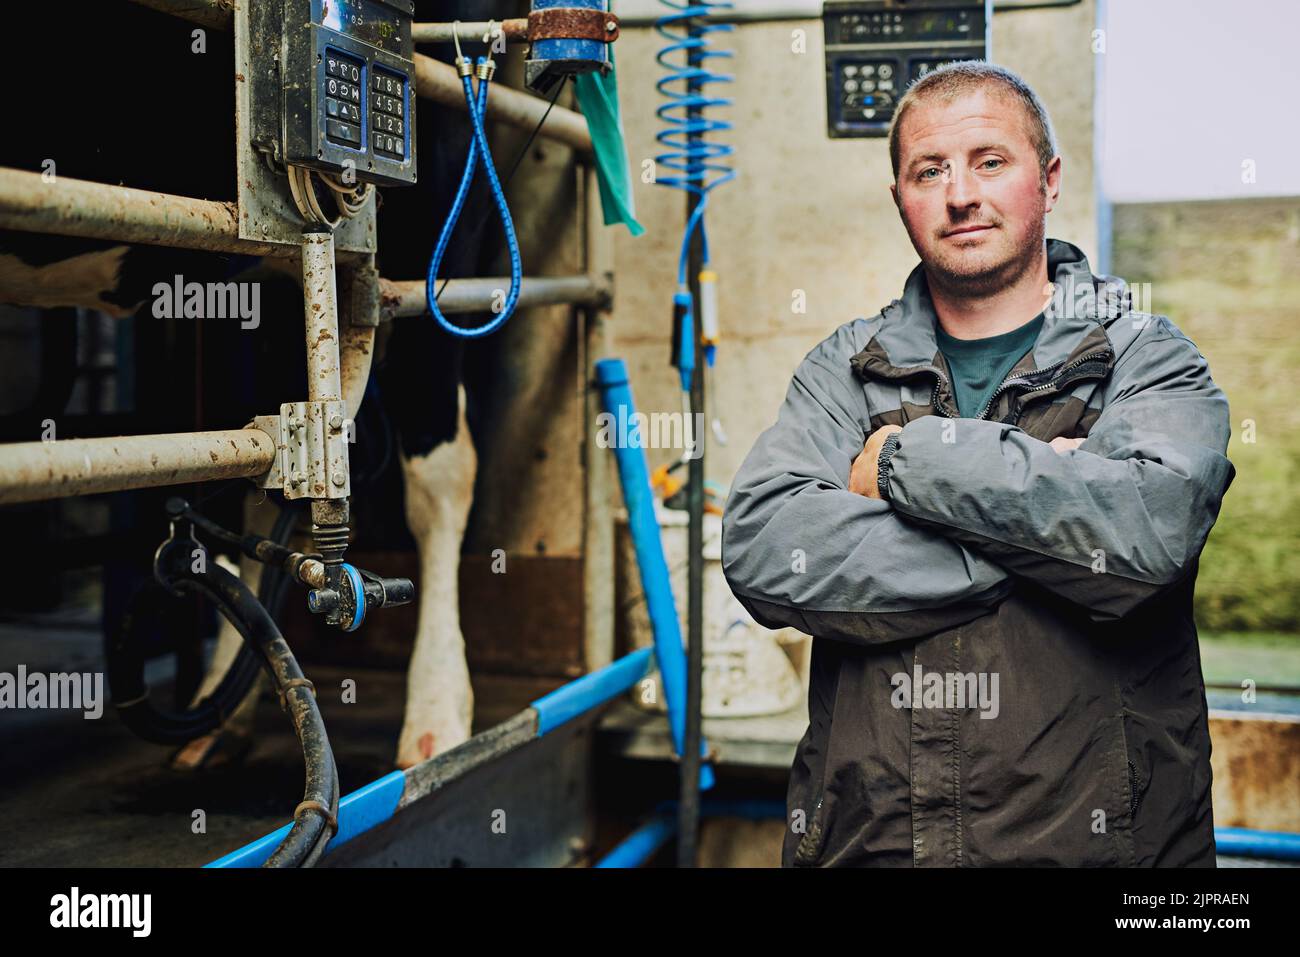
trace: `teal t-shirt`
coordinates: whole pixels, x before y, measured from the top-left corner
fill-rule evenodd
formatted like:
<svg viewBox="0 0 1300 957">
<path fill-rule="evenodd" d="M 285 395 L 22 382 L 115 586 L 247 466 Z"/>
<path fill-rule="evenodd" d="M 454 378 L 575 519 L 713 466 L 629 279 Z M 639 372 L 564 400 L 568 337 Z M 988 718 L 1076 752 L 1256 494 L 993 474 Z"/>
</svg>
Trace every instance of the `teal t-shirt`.
<svg viewBox="0 0 1300 957">
<path fill-rule="evenodd" d="M 1002 334 L 978 339 L 957 339 L 946 333 L 936 319 L 935 330 L 939 348 L 952 372 L 954 389 L 960 416 L 973 418 L 978 414 L 1013 367 L 1034 346 L 1044 321 L 1044 316 L 1040 314 L 1032 320 L 1018 328 Z"/>
</svg>

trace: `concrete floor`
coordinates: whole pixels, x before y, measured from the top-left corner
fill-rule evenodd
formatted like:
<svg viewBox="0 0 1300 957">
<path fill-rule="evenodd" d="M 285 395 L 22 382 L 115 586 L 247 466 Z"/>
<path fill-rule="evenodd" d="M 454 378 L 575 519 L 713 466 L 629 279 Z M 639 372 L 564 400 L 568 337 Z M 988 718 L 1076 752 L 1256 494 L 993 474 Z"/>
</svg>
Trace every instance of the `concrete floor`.
<svg viewBox="0 0 1300 957">
<path fill-rule="evenodd" d="M 270 695 L 259 704 L 256 741 L 240 767 L 184 775 L 166 767 L 172 750 L 140 740 L 123 726 L 109 705 L 99 720 L 86 720 L 79 711 L 0 711 L 0 866 L 198 866 L 285 823 L 303 793 L 303 759 L 288 721 Z M 312 674 L 333 744 L 344 794 L 391 771 L 393 751 L 400 726 L 405 676 L 391 672 L 312 667 Z M 96 628 L 0 623 L 0 670 L 12 673 L 20 662 L 31 672 L 102 671 L 101 638 Z M 347 677 L 357 681 L 357 703 L 341 703 L 341 695 L 324 693 Z M 206 812 L 206 833 L 192 833 L 193 811 Z M 155 695 L 170 695 L 166 680 L 159 681 L 151 668 L 150 680 Z"/>
</svg>

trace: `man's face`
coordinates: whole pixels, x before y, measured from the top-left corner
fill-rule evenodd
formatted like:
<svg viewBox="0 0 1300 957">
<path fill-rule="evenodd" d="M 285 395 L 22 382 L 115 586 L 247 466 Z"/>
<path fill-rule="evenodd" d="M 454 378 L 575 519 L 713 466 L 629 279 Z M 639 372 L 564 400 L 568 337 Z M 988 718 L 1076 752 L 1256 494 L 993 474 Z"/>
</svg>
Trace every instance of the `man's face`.
<svg viewBox="0 0 1300 957">
<path fill-rule="evenodd" d="M 1045 214 L 1051 210 L 1059 193 L 1060 159 L 1054 157 L 1043 185 L 1037 154 L 1029 136 L 1027 115 L 1021 104 L 995 89 L 976 89 L 949 102 L 921 100 L 910 107 L 899 130 L 899 170 L 897 184 L 890 187 L 912 242 L 930 276 L 952 290 L 979 295 L 1002 288 L 1032 266 L 1043 249 Z"/>
</svg>

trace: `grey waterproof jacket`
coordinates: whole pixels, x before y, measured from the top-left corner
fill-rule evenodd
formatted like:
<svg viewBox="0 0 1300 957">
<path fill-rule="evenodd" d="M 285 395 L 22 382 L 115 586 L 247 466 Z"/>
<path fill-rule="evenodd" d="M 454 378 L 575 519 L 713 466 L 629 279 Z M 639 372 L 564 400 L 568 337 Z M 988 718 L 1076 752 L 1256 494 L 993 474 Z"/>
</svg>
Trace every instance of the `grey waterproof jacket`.
<svg viewBox="0 0 1300 957">
<path fill-rule="evenodd" d="M 1048 239 L 1049 272 L 1059 291 L 1034 348 L 1017 363 L 978 418 L 958 418 L 947 365 L 936 344 L 934 312 L 921 266 L 908 279 L 903 296 L 872 318 L 849 321 L 812 350 L 796 371 L 775 424 L 760 436 L 734 480 L 725 509 L 722 554 L 725 576 L 738 599 L 765 627 L 791 626 L 814 636 L 807 731 L 798 746 L 789 784 L 783 866 L 935 865 L 1214 866 L 1210 741 L 1192 598 L 1198 558 L 1236 470 L 1225 455 L 1230 433 L 1228 404 L 1195 344 L 1164 317 L 1133 311 L 1123 282 L 1093 275 L 1082 252 L 1068 243 Z M 871 433 L 887 423 L 902 426 L 896 451 L 885 459 L 887 501 L 848 492 L 851 465 Z M 1059 453 L 1047 443 L 1056 436 L 1087 438 L 1077 449 Z"/>
</svg>

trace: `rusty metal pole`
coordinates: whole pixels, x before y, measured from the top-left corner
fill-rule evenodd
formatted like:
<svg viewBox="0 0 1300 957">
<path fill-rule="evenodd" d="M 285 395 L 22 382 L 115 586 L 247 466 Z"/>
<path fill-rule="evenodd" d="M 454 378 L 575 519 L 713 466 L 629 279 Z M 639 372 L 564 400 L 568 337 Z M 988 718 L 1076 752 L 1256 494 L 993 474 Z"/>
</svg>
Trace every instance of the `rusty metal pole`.
<svg viewBox="0 0 1300 957">
<path fill-rule="evenodd" d="M 417 53 L 414 57 L 417 92 L 419 96 L 462 111 L 466 109 L 463 86 L 455 68 L 451 65 Z M 488 119 L 526 130 L 536 127 L 548 108 L 547 100 L 493 83 L 489 91 L 487 105 Z M 555 105 L 538 133 L 540 137 L 564 143 L 589 156 L 593 151 L 593 144 L 585 117 L 577 111 Z"/>
<path fill-rule="evenodd" d="M 254 427 L 232 430 L 19 443 L 0 445 L 0 505 L 72 496 L 263 475 L 271 468 L 277 453 L 274 437 Z"/>
<path fill-rule="evenodd" d="M 518 308 L 542 305 L 567 304 L 600 309 L 608 308 L 612 285 L 606 278 L 581 275 L 523 277 L 518 300 Z M 445 315 L 488 311 L 510 286 L 510 276 L 446 280 L 438 296 L 438 306 Z M 425 280 L 404 281 L 380 279 L 381 314 L 384 319 L 408 316 L 429 315 Z"/>
<path fill-rule="evenodd" d="M 488 34 L 489 28 L 500 29 L 501 34 L 508 43 L 524 43 L 528 41 L 528 33 L 529 23 L 527 17 L 494 21 L 462 21 L 457 23 L 443 22 L 417 22 L 412 24 L 412 36 L 415 43 L 452 43 L 457 33 L 462 42 L 479 40 Z"/>
<path fill-rule="evenodd" d="M 47 179 L 40 173 L 0 167 L 0 228 L 23 231 L 251 255 L 293 256 L 295 247 L 239 239 L 237 207 L 232 203 L 209 201 L 162 193 L 90 182 L 61 176 Z"/>
<path fill-rule="evenodd" d="M 342 398 L 338 337 L 338 303 L 332 234 L 328 232 L 305 232 L 302 247 L 303 282 L 304 287 L 309 401 L 328 401 Z"/>
<path fill-rule="evenodd" d="M 340 368 L 340 341 L 333 237 L 329 231 L 311 231 L 303 233 L 302 256 L 308 384 L 308 396 L 303 416 L 293 423 L 299 429 L 306 429 L 309 436 L 320 436 L 320 441 L 307 442 L 312 455 L 324 455 L 325 461 L 309 463 L 307 496 L 312 500 L 313 540 L 326 567 L 327 576 L 337 574 L 349 541 L 349 482 L 346 440 L 338 442 L 347 424 Z"/>
</svg>

